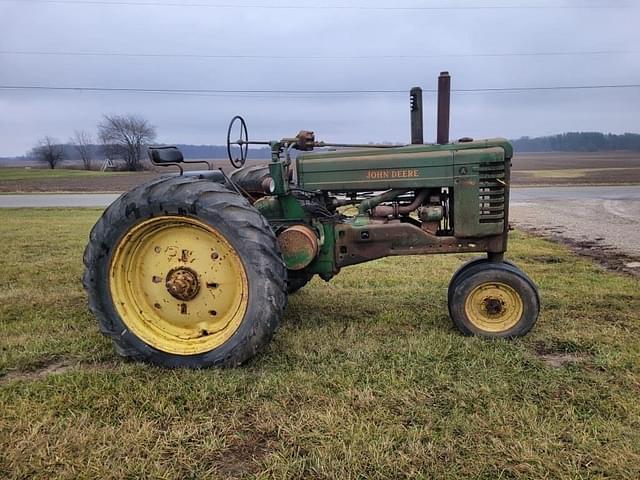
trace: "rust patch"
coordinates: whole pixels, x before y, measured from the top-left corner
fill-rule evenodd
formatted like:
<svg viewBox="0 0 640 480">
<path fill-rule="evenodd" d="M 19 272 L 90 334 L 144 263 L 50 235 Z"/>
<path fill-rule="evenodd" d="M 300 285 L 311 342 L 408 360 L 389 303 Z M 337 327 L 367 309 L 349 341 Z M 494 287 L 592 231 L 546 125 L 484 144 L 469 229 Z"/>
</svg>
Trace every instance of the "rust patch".
<svg viewBox="0 0 640 480">
<path fill-rule="evenodd" d="M 318 253 L 318 239 L 312 229 L 303 225 L 295 225 L 288 228 L 278 235 L 278 242 L 288 269 L 293 270 L 301 270 L 310 264 L 316 257 Z"/>
<path fill-rule="evenodd" d="M 186 267 L 179 267 L 170 271 L 167 275 L 165 285 L 169 293 L 176 299 L 184 301 L 189 301 L 196 297 L 200 289 L 200 286 L 197 273 L 191 269 Z"/>
</svg>

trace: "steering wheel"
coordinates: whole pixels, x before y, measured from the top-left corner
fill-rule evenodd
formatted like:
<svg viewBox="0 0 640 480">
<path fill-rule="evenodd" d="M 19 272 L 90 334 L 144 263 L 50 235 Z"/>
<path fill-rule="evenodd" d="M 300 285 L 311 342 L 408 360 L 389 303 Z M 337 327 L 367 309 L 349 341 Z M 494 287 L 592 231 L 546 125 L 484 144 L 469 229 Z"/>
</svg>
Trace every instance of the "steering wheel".
<svg viewBox="0 0 640 480">
<path fill-rule="evenodd" d="M 234 168 L 241 168 L 246 162 L 248 151 L 248 132 L 245 120 L 240 116 L 234 116 L 229 125 L 227 135 L 227 149 L 228 159 Z M 230 140 L 235 123 L 239 121 L 239 139 L 235 141 Z M 231 147 L 238 144 L 240 152 L 240 158 L 233 158 Z"/>
</svg>

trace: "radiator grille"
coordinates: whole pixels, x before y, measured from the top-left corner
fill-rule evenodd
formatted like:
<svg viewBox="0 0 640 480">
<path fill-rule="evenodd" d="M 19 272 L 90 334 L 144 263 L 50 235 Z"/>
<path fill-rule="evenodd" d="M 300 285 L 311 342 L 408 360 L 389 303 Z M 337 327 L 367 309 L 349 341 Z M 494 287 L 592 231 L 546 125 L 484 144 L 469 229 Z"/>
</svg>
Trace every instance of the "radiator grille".
<svg viewBox="0 0 640 480">
<path fill-rule="evenodd" d="M 504 221 L 505 213 L 505 190 L 506 186 L 505 173 L 505 165 L 504 161 L 498 161 L 494 162 L 485 162 L 480 164 L 479 169 L 479 219 L 480 223 L 500 223 Z"/>
</svg>

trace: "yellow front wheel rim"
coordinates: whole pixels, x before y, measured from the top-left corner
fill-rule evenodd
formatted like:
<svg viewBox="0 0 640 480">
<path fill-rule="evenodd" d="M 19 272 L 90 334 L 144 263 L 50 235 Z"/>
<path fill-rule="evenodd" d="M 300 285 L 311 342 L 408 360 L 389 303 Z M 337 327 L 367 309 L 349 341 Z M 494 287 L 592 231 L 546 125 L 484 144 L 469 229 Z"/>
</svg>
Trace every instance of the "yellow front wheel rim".
<svg viewBox="0 0 640 480">
<path fill-rule="evenodd" d="M 238 253 L 218 230 L 194 218 L 175 216 L 166 216 L 147 220 L 135 226 L 127 232 L 115 247 L 109 270 L 109 288 L 115 308 L 127 327 L 140 339 L 149 345 L 164 352 L 182 355 L 193 355 L 207 352 L 225 343 L 238 329 L 248 308 L 248 284 L 246 271 Z"/>
<path fill-rule="evenodd" d="M 521 319 L 524 311 L 524 303 L 518 292 L 512 286 L 498 282 L 492 282 L 480 285 L 473 289 L 467 297 L 465 303 L 465 313 L 470 322 L 479 329 L 488 332 L 497 333 L 507 331 L 515 326 Z"/>
</svg>

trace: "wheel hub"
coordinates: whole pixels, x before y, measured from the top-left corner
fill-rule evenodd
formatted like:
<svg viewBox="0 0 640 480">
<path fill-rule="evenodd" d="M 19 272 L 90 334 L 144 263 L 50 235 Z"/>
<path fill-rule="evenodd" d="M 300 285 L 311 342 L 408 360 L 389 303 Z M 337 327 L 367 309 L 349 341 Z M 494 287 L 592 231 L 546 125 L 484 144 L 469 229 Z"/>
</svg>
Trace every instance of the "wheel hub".
<svg viewBox="0 0 640 480">
<path fill-rule="evenodd" d="M 219 230 L 194 218 L 175 216 L 161 216 L 149 219 L 132 227 L 116 247 L 110 264 L 109 279 L 110 290 L 116 310 L 127 326 L 136 336 L 149 345 L 164 352 L 182 355 L 194 355 L 204 353 L 220 346 L 232 336 L 244 318 L 248 303 L 248 279 L 240 256 Z"/>
<path fill-rule="evenodd" d="M 519 293 L 510 285 L 500 282 L 487 282 L 477 286 L 467 296 L 464 307 L 468 319 L 475 327 L 483 331 L 496 333 L 506 331 L 514 327 L 523 315 L 524 309 L 524 303 Z"/>
<path fill-rule="evenodd" d="M 200 285 L 197 273 L 191 269 L 186 267 L 178 267 L 168 272 L 165 284 L 168 292 L 176 299 L 184 301 L 189 301 L 196 297 L 200 290 Z"/>
<path fill-rule="evenodd" d="M 488 315 L 497 315 L 501 313 L 505 304 L 499 299 L 497 298 L 484 298 L 484 308 Z"/>
</svg>

